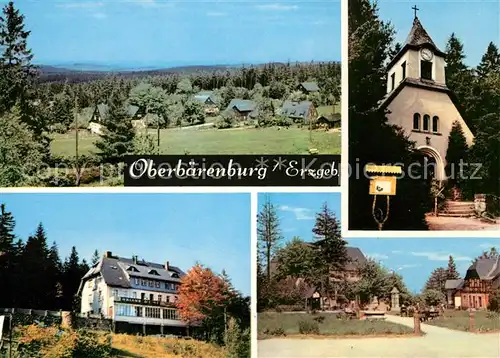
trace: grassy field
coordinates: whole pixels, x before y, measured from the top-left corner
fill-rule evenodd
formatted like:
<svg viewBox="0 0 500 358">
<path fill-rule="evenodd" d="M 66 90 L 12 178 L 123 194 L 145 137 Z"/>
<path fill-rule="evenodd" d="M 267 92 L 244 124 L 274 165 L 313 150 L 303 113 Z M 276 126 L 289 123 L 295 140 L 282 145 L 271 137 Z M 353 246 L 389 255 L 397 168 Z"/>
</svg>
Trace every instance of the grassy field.
<svg viewBox="0 0 500 358">
<path fill-rule="evenodd" d="M 283 313 L 267 312 L 258 314 L 258 328 L 259 338 L 265 338 L 271 336 L 309 334 L 317 335 L 342 336 L 362 336 L 385 335 L 397 335 L 414 334 L 411 328 L 393 323 L 380 320 L 360 320 L 354 319 L 350 320 L 338 319 L 336 314 L 318 313 L 314 315 L 302 313 Z M 301 327 L 313 327 L 317 326 L 318 331 L 305 333 L 303 329 L 301 333 Z M 323 319 L 317 317 L 324 317 Z"/>
<path fill-rule="evenodd" d="M 317 148 L 320 154 L 340 154 L 341 148 L 340 132 L 311 131 L 295 127 L 279 130 L 275 127 L 270 128 L 247 128 L 222 130 L 208 129 L 161 129 L 161 154 L 263 154 L 307 154 L 310 148 Z M 64 156 L 75 156 L 75 134 L 58 134 L 53 137 L 51 148 L 52 154 Z M 96 151 L 94 143 L 99 137 L 85 132 L 81 132 L 79 143 L 80 154 L 89 154 Z M 156 137 L 156 133 L 153 129 L 150 133 Z"/>
<path fill-rule="evenodd" d="M 342 104 L 338 103 L 333 106 L 330 105 L 326 106 L 321 106 L 317 107 L 318 116 L 319 115 L 326 115 L 336 113 L 341 113 L 341 105 Z"/>
<path fill-rule="evenodd" d="M 446 311 L 444 316 L 426 322 L 428 324 L 446 328 L 463 331 L 469 331 L 469 311 Z M 483 311 L 475 311 L 475 327 L 477 332 L 491 332 L 500 331 L 500 315 L 491 312 Z"/>
</svg>

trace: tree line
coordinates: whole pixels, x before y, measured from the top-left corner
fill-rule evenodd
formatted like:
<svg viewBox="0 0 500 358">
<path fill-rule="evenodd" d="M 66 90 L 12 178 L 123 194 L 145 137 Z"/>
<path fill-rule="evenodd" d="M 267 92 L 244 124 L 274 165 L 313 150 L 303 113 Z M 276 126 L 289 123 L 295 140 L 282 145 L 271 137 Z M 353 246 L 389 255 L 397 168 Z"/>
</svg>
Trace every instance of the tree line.
<svg viewBox="0 0 500 358">
<path fill-rule="evenodd" d="M 353 0 L 348 3 L 349 64 L 349 162 L 353 168 L 363 169 L 367 163 L 401 163 L 405 169 L 411 164 L 422 162 L 422 156 L 416 150 L 415 145 L 399 127 L 388 124 L 386 114 L 378 110 L 379 102 L 386 95 L 387 71 L 386 64 L 402 47 L 395 42 L 395 30 L 391 23 L 380 18 L 377 5 L 369 0 Z M 464 64 L 465 55 L 462 43 L 456 34 L 451 34 L 445 48 L 448 53 L 446 73 L 447 85 L 456 96 L 464 119 L 475 135 L 474 146 L 468 148 L 458 126 L 450 135 L 450 147 L 446 158 L 450 164 L 462 160 L 466 163 L 483 163 L 479 174 L 482 180 L 467 180 L 467 185 L 453 179 L 449 181 L 447 190 L 457 187 L 462 190 L 465 198 L 470 198 L 473 192 L 500 196 L 500 186 L 498 182 L 500 155 L 500 57 L 498 49 L 494 43 L 490 43 L 480 63 L 473 69 Z M 407 175 L 398 181 L 398 195 L 391 198 L 390 215 L 383 228 L 391 230 L 427 230 L 425 214 L 433 209 L 434 195 L 430 181 L 412 179 Z M 375 229 L 376 225 L 370 211 L 361 208 L 371 208 L 373 199 L 368 193 L 368 177 L 351 175 L 349 179 L 349 228 L 358 230 Z M 413 177 L 423 178 L 423 168 L 412 168 Z M 451 164 L 446 170 L 450 173 Z"/>
<path fill-rule="evenodd" d="M 399 289 L 402 300 L 409 300 L 411 295 L 400 275 L 384 267 L 378 262 L 369 258 L 365 261 L 361 262 L 352 261 L 347 252 L 347 243 L 340 234 L 340 224 L 334 213 L 329 209 L 326 202 L 316 216 L 316 220 L 312 230 L 313 242 L 308 242 L 299 237 L 295 237 L 285 243 L 280 226 L 277 209 L 268 197 L 258 216 L 258 232 L 259 254 L 257 279 L 258 283 L 258 292 L 257 297 L 259 310 L 274 309 L 284 305 L 304 309 L 305 296 L 311 293 L 310 289 L 313 288 L 320 293 L 322 297 L 335 298 L 338 304 L 342 304 L 357 300 L 362 305 L 367 304 L 375 296 L 381 299 L 389 300 L 391 290 L 395 287 Z M 359 280 L 349 280 L 345 273 L 347 263 L 353 263 Z"/>
<path fill-rule="evenodd" d="M 7 308 L 28 308 L 33 309 L 79 311 L 80 301 L 76 295 L 82 278 L 90 269 L 89 265 L 86 260 L 80 258 L 75 247 L 72 247 L 70 255 L 62 261 L 55 241 L 49 247 L 48 238 L 41 222 L 33 233 L 25 241 L 14 234 L 15 226 L 15 219 L 12 213 L 7 210 L 4 204 L 0 204 L 0 281 L 2 285 L 2 295 L 0 295 L 0 307 Z M 95 264 L 100 258 L 96 250 L 91 259 L 90 265 Z"/>
</svg>

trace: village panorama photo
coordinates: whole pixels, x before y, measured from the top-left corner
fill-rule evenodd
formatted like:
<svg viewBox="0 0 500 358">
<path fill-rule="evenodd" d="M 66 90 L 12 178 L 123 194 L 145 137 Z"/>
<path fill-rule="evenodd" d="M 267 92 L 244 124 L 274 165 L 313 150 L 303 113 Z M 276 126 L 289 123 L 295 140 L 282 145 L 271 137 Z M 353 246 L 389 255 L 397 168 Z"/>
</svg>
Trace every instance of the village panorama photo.
<svg viewBox="0 0 500 358">
<path fill-rule="evenodd" d="M 123 164 L 126 155 L 283 155 L 340 154 L 340 114 L 341 34 L 340 1 L 322 2 L 306 0 L 269 3 L 256 0 L 236 2 L 176 1 L 165 0 L 135 1 L 94 0 L 76 1 L 18 1 L 2 3 L 0 22 L 0 149 L 0 186 L 123 186 Z"/>
<path fill-rule="evenodd" d="M 349 203 L 348 230 L 414 230 L 479 231 L 500 232 L 500 84 L 499 11 L 498 2 L 419 2 L 397 1 L 348 0 L 349 48 L 348 158 L 353 172 L 348 181 Z"/>
<path fill-rule="evenodd" d="M 498 357 L 500 353 L 499 339 L 500 323 L 500 239 L 470 238 L 465 239 L 449 238 L 432 239 L 426 238 L 345 238 L 341 236 L 340 217 L 340 194 L 326 193 L 259 193 L 257 226 L 258 248 L 257 269 L 257 305 L 258 357 L 297 357 L 436 357 L 445 358 L 468 357 Z"/>
<path fill-rule="evenodd" d="M 11 193 L 0 196 L 0 357 L 47 357 L 114 358 L 129 357 L 152 358 L 162 357 L 203 358 L 251 357 L 250 323 L 251 269 L 250 245 L 251 219 L 250 194 L 59 194 Z"/>
</svg>

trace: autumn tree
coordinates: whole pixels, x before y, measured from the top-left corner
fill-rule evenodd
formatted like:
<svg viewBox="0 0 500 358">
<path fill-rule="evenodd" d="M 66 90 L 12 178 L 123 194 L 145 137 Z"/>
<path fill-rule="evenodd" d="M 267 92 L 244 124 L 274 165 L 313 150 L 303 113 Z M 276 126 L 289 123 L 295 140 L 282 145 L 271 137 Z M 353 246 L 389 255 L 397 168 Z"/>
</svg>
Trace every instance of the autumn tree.
<svg viewBox="0 0 500 358">
<path fill-rule="evenodd" d="M 258 247 L 259 259 L 265 262 L 265 265 L 268 281 L 271 277 L 271 260 L 279 248 L 283 238 L 280 227 L 279 218 L 277 214 L 277 210 L 271 202 L 268 196 L 258 216 Z"/>
<path fill-rule="evenodd" d="M 217 275 L 210 269 L 200 264 L 193 266 L 182 278 L 178 292 L 178 297 L 177 306 L 181 319 L 190 326 L 201 326 L 221 309 L 226 304 L 229 299 L 231 294 L 227 282 Z"/>
</svg>

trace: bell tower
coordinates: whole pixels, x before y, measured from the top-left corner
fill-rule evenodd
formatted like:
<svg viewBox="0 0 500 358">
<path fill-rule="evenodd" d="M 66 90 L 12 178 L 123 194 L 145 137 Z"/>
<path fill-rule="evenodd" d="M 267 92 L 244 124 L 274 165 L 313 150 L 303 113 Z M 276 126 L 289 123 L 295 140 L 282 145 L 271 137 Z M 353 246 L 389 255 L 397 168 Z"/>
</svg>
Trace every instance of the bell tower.
<svg viewBox="0 0 500 358">
<path fill-rule="evenodd" d="M 391 61 L 388 66 L 387 94 L 399 87 L 403 81 L 417 81 L 441 87 L 446 87 L 445 74 L 445 54 L 435 44 L 422 25 L 419 19 L 416 15 L 418 8 L 414 7 L 415 15 L 412 27 L 402 48 Z"/>
</svg>

